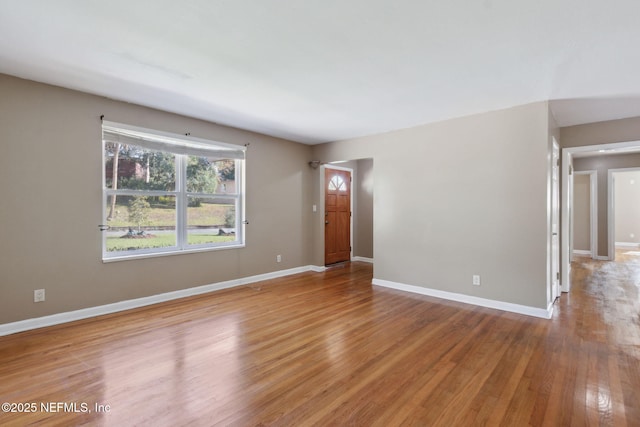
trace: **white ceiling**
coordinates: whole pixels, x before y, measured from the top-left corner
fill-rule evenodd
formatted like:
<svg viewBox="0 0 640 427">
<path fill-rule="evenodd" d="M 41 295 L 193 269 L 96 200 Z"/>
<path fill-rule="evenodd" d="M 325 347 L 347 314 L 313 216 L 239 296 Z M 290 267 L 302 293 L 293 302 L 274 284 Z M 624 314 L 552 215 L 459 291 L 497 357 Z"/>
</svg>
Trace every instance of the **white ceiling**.
<svg viewBox="0 0 640 427">
<path fill-rule="evenodd" d="M 321 1 L 267 0 L 252 1 L 238 0 L 0 0 L 0 68 L 1 72 L 311 144 L 371 134 L 543 100 L 552 100 L 552 110 L 561 126 L 640 115 L 640 0 L 444 0 L 325 0 Z"/>
</svg>

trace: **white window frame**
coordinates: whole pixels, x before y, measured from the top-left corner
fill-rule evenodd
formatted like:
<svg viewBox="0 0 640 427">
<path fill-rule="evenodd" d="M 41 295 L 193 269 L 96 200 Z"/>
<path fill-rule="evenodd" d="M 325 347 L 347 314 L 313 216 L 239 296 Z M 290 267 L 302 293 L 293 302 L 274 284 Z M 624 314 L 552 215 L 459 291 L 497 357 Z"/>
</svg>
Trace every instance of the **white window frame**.
<svg viewBox="0 0 640 427">
<path fill-rule="evenodd" d="M 247 223 L 245 216 L 245 147 L 149 129 L 113 122 L 103 121 L 102 128 L 103 132 L 102 145 L 102 217 L 101 230 L 105 231 L 109 228 L 106 219 L 109 196 L 176 196 L 176 246 L 161 248 L 151 248 L 132 251 L 107 251 L 107 233 L 102 232 L 102 261 L 107 262 L 207 251 L 212 251 L 245 247 L 245 227 Z M 106 187 L 105 147 L 108 138 L 111 142 L 115 137 L 122 143 L 144 147 L 152 150 L 171 151 L 176 156 L 176 179 L 174 191 L 111 189 Z M 188 244 L 187 209 L 189 197 L 226 199 L 235 201 L 236 211 L 235 240 L 231 242 L 207 243 L 198 245 Z M 225 158 L 225 153 L 232 153 L 235 159 L 235 193 L 214 194 L 190 192 L 186 192 L 186 172 L 189 156 L 207 156 L 215 153 Z"/>
</svg>

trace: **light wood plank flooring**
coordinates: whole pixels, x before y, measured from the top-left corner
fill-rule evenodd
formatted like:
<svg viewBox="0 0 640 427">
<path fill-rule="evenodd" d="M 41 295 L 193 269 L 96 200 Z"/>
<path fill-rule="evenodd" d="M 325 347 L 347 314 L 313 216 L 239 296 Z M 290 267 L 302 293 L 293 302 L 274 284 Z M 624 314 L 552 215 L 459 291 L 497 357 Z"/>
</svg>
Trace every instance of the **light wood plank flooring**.
<svg viewBox="0 0 640 427">
<path fill-rule="evenodd" d="M 311 272 L 130 311 L 0 338 L 0 401 L 18 404 L 35 403 L 38 409 L 32 413 L 0 413 L 0 425 L 43 425 L 258 426 L 344 426 L 468 426 L 477 425 L 532 426 L 640 425 L 640 255 L 619 253 L 619 264 L 578 259 L 573 266 L 574 288 L 557 302 L 553 319 L 545 320 L 371 286 L 372 266 L 356 262 L 321 273 Z M 40 405 L 65 402 L 68 408 L 52 406 L 61 412 L 45 412 Z M 109 412 L 96 412 L 95 405 L 109 405 Z"/>
</svg>

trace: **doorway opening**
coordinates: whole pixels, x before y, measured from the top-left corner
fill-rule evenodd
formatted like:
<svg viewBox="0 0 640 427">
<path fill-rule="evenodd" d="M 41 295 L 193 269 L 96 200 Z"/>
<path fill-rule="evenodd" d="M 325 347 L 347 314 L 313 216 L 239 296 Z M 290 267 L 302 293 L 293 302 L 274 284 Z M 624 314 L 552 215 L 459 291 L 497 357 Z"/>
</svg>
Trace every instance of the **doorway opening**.
<svg viewBox="0 0 640 427">
<path fill-rule="evenodd" d="M 608 217 L 609 251 L 612 260 L 616 260 L 616 254 L 620 251 L 638 252 L 640 245 L 640 167 L 629 168 L 609 169 L 608 174 L 608 191 L 609 195 L 608 206 Z"/>
<path fill-rule="evenodd" d="M 569 292 L 571 288 L 571 274 L 573 215 L 573 190 L 574 158 L 635 154 L 640 153 L 640 140 L 624 142 L 566 148 L 562 148 L 562 206 L 561 237 L 561 292 Z M 586 169 L 597 169 L 598 191 L 602 196 L 606 188 L 608 196 L 599 197 L 600 201 L 597 216 L 597 238 L 600 244 L 596 246 L 596 260 L 611 260 L 615 259 L 614 233 L 611 219 L 613 211 L 612 201 L 612 193 L 606 183 L 607 170 L 612 168 L 593 168 Z"/>
<path fill-rule="evenodd" d="M 320 204 L 317 217 L 318 232 L 322 231 L 322 241 L 321 254 L 323 258 L 323 265 L 329 265 L 325 255 L 328 237 L 324 234 L 327 229 L 325 214 L 328 212 L 326 208 L 326 196 L 329 185 L 326 181 L 327 168 L 331 171 L 347 171 L 351 173 L 351 192 L 350 209 L 351 215 L 349 219 L 350 233 L 348 245 L 350 248 L 350 260 L 374 264 L 374 217 L 373 213 L 374 205 L 374 158 L 362 158 L 324 164 L 319 169 L 319 198 Z M 347 246 L 346 241 L 343 246 Z"/>
<path fill-rule="evenodd" d="M 352 222 L 352 169 L 326 165 L 324 172 L 324 227 L 325 265 L 330 265 L 351 260 Z"/>
</svg>

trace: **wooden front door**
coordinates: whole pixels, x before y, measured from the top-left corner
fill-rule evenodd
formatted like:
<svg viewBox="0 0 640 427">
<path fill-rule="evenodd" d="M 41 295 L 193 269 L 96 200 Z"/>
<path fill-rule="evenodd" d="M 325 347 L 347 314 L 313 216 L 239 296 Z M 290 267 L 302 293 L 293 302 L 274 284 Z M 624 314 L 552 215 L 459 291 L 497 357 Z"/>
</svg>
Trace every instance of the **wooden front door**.
<svg viewBox="0 0 640 427">
<path fill-rule="evenodd" d="M 350 255 L 351 249 L 350 245 L 351 191 L 351 173 L 348 171 L 325 168 L 325 175 L 325 265 L 327 265 L 350 260 Z"/>
</svg>

